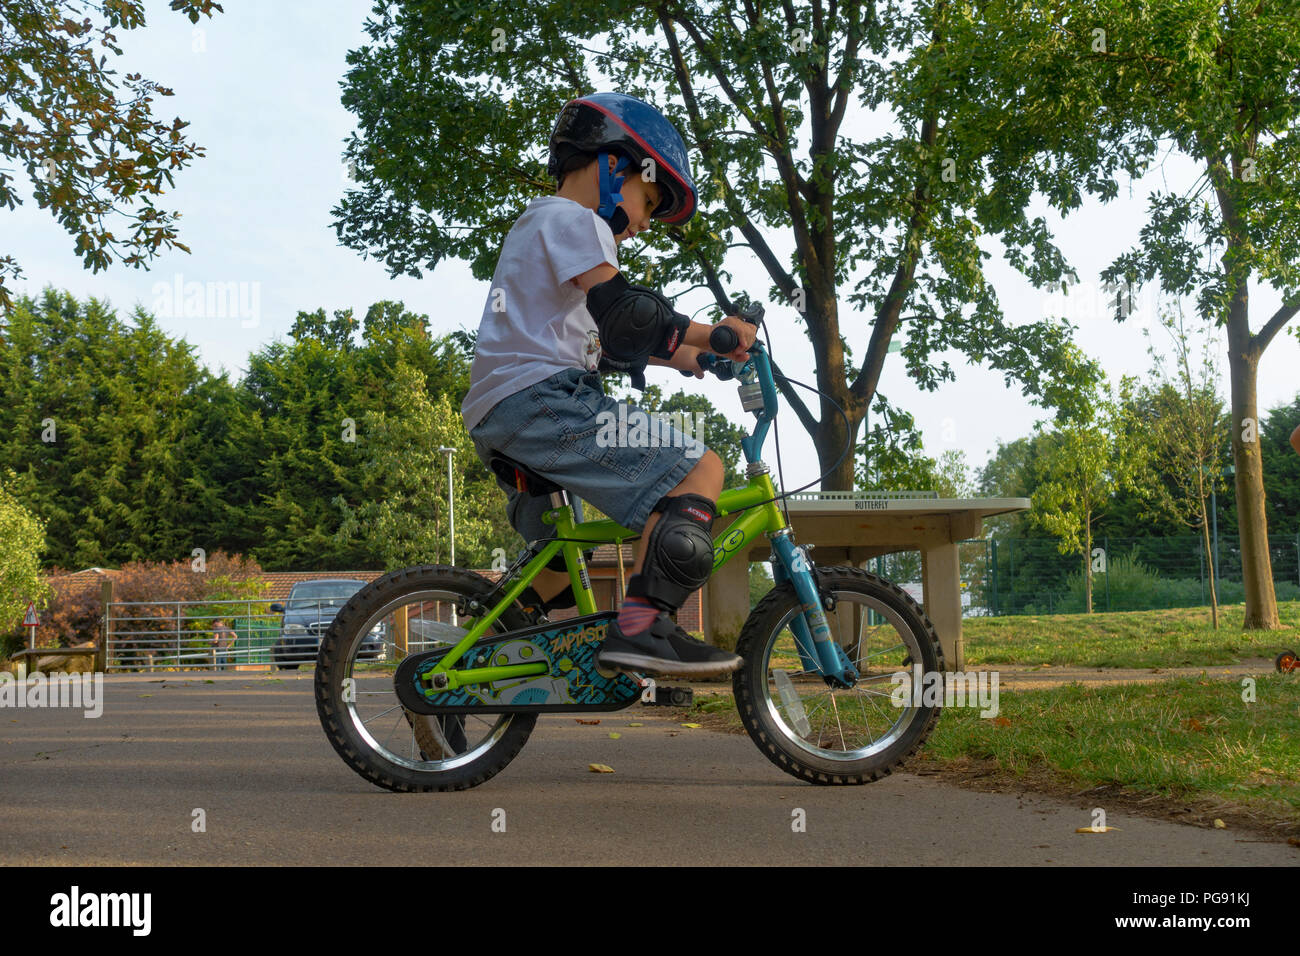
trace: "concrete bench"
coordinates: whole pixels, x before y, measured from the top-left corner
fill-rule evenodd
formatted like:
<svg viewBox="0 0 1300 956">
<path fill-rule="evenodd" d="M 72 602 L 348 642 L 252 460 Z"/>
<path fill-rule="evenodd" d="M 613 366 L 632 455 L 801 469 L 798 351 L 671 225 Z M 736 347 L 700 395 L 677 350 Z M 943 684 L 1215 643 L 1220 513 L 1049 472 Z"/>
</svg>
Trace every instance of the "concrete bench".
<svg viewBox="0 0 1300 956">
<path fill-rule="evenodd" d="M 915 549 L 921 553 L 924 608 L 938 633 L 948 670 L 964 670 L 958 542 L 982 536 L 984 518 L 1029 509 L 1029 498 L 950 499 L 919 497 L 919 493 L 824 492 L 796 495 L 786 500 L 797 543 L 817 546 L 810 558 L 818 565 L 864 565 L 875 556 Z M 734 559 L 720 569 L 705 586 L 704 608 L 705 632 L 713 641 L 737 638 L 749 613 L 748 588 L 748 562 L 769 560 L 770 548 L 763 540 L 746 555 L 749 561 Z M 715 537 L 723 528 L 723 518 L 714 527 Z"/>
<path fill-rule="evenodd" d="M 18 662 L 24 666 L 26 673 L 33 674 L 51 666 L 46 659 L 55 658 L 85 657 L 91 660 L 91 670 L 103 670 L 102 665 L 99 659 L 99 650 L 96 645 L 77 647 L 64 647 L 26 648 L 12 655 L 10 663 Z"/>
</svg>

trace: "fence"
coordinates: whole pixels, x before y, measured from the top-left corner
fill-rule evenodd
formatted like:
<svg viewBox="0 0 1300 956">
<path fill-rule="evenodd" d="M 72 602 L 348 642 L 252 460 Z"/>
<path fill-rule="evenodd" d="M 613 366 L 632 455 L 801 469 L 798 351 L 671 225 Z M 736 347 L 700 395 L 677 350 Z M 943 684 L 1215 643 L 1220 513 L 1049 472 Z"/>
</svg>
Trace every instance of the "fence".
<svg viewBox="0 0 1300 956">
<path fill-rule="evenodd" d="M 1092 602 L 1094 611 L 1143 610 L 1210 605 L 1210 564 L 1217 568 L 1214 576 L 1219 604 L 1236 604 L 1245 600 L 1238 540 L 1220 538 L 1217 556 L 1211 543 L 1208 556 L 1202 537 L 1190 535 L 1164 538 L 1095 538 L 1090 563 L 1092 570 Z M 964 616 L 1027 614 L 1080 613 L 1085 610 L 1083 559 L 1079 554 L 1061 555 L 1055 539 L 987 539 L 967 540 L 959 544 Z M 1300 600 L 1300 534 L 1268 538 L 1277 600 Z M 919 552 L 903 552 L 874 559 L 872 569 L 920 596 L 921 564 Z"/>
<path fill-rule="evenodd" d="M 281 636 L 280 615 L 267 609 L 266 601 L 229 600 L 225 601 L 205 601 L 111 602 L 105 610 L 105 668 L 110 671 L 191 668 L 232 669 L 240 665 L 271 665 L 271 650 Z M 235 635 L 231 642 L 228 632 L 213 625 L 225 620 Z"/>
<path fill-rule="evenodd" d="M 309 597 L 292 597 L 283 604 L 252 600 L 204 601 L 108 602 L 104 623 L 105 666 L 108 671 L 144 671 L 190 669 L 294 668 L 315 663 L 321 640 L 335 616 L 355 591 L 329 594 L 316 587 Z M 455 625 L 455 612 L 452 603 L 431 600 L 396 609 L 376 625 L 362 652 L 366 662 L 388 664 L 407 653 L 428 649 L 458 639 L 462 632 Z M 217 626 L 220 621 L 229 622 L 229 631 Z"/>
</svg>

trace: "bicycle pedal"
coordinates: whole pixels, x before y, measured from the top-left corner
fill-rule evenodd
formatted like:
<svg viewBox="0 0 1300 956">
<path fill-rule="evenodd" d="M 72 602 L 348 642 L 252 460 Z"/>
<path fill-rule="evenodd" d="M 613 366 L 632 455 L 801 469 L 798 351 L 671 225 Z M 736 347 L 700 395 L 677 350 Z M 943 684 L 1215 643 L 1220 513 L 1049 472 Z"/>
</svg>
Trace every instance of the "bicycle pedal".
<svg viewBox="0 0 1300 956">
<path fill-rule="evenodd" d="M 642 702 L 654 706 L 664 706 L 680 708 L 690 708 L 693 704 L 693 689 L 689 687 L 672 687 L 655 684 L 650 695 L 643 695 Z"/>
</svg>

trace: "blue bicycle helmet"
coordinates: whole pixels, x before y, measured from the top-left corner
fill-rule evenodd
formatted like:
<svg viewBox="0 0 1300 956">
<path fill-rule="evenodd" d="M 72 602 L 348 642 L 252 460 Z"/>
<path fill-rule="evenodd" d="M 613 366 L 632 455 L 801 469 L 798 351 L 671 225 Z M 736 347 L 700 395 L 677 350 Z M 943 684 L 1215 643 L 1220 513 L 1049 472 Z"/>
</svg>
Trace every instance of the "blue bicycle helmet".
<svg viewBox="0 0 1300 956">
<path fill-rule="evenodd" d="M 594 93 L 571 101 L 562 109 L 550 139 L 549 175 L 556 178 L 567 159 L 576 153 L 596 154 L 600 181 L 600 205 L 596 212 L 608 221 L 617 235 L 626 227 L 626 216 L 616 205 L 623 200 L 619 190 L 624 180 L 618 173 L 630 165 L 640 170 L 645 159 L 654 160 L 655 178 L 663 197 L 651 216 L 672 224 L 683 224 L 693 216 L 697 205 L 697 194 L 691 175 L 685 144 L 673 124 L 654 107 L 634 97 L 617 93 Z M 614 172 L 609 171 L 607 157 L 612 154 L 618 158 Z"/>
</svg>

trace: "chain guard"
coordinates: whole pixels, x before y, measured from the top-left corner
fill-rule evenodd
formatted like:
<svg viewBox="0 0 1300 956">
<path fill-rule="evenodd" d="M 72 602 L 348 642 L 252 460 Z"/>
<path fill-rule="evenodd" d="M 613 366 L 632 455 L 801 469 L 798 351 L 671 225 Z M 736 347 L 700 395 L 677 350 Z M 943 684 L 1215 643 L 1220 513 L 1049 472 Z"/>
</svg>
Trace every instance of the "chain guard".
<svg viewBox="0 0 1300 956">
<path fill-rule="evenodd" d="M 606 612 L 484 637 L 471 646 L 456 664 L 454 670 L 544 661 L 549 665 L 547 673 L 435 691 L 429 675 L 452 648 L 447 647 L 409 656 L 400 663 L 394 677 L 396 693 L 404 708 L 419 714 L 564 712 L 619 710 L 638 700 L 642 693 L 639 679 L 622 672 L 597 670 L 596 659 L 609 623 L 617 617 L 616 612 Z"/>
</svg>

